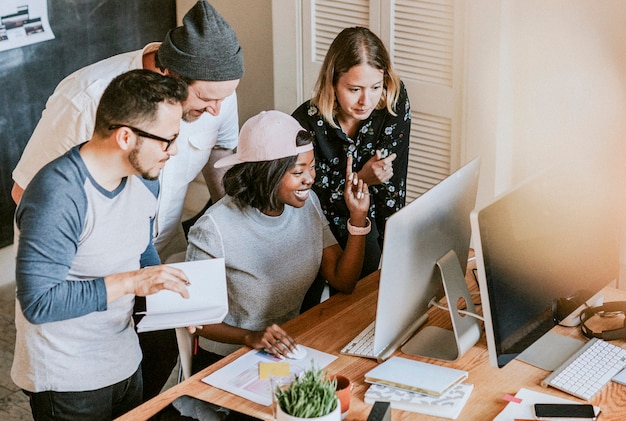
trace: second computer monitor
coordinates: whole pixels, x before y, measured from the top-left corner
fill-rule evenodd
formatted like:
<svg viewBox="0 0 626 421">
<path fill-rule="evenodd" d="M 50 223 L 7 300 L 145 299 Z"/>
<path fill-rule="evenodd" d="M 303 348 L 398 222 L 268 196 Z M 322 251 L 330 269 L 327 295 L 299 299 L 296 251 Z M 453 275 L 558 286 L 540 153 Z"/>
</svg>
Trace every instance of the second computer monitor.
<svg viewBox="0 0 626 421">
<path fill-rule="evenodd" d="M 557 165 L 500 196 L 487 205 L 472 212 L 476 255 L 487 342 L 491 365 L 501 367 L 524 352 L 520 359 L 545 369 L 552 369 L 568 355 L 559 336 L 543 336 L 557 323 L 572 325 L 578 321 L 578 313 L 583 307 L 597 305 L 603 287 L 615 280 L 619 273 L 620 221 L 625 213 L 623 205 L 624 198 L 623 177 L 619 171 L 622 163 L 612 164 L 610 157 L 603 159 L 590 155 L 579 160 Z M 532 347 L 543 343 L 545 352 Z"/>
</svg>

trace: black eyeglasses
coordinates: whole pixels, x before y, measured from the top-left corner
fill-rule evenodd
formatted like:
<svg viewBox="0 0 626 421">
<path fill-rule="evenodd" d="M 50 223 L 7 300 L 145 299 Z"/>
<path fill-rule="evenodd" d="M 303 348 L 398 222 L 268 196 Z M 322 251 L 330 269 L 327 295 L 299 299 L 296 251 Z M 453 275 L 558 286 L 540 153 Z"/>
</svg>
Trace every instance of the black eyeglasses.
<svg viewBox="0 0 626 421">
<path fill-rule="evenodd" d="M 171 145 L 177 138 L 169 139 L 164 138 L 144 131 L 129 125 L 123 124 L 114 124 L 109 126 L 108 130 L 115 130 L 120 128 L 125 127 L 129 129 L 139 136 L 156 140 L 163 142 L 167 144 L 165 151 L 167 151 Z"/>
</svg>

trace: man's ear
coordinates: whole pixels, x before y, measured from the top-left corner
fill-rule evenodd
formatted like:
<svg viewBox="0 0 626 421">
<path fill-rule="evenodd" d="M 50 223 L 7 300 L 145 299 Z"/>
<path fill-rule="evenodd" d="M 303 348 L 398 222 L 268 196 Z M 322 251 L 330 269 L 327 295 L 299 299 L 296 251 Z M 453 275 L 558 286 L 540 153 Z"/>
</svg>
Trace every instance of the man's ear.
<svg viewBox="0 0 626 421">
<path fill-rule="evenodd" d="M 123 150 L 126 151 L 130 149 L 134 141 L 134 137 L 132 131 L 126 127 L 121 127 L 115 130 L 115 134 L 114 134 L 117 145 Z"/>
</svg>

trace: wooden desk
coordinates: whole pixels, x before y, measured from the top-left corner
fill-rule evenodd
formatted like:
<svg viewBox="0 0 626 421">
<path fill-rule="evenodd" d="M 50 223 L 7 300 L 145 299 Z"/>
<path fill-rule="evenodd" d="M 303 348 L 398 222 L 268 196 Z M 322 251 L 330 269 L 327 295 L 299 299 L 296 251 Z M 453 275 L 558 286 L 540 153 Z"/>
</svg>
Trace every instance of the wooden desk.
<svg viewBox="0 0 626 421">
<path fill-rule="evenodd" d="M 338 294 L 284 325 L 285 329 L 301 344 L 339 356 L 327 369 L 330 373 L 341 373 L 354 381 L 354 389 L 347 421 L 365 421 L 372 407 L 363 400 L 368 385 L 364 383 L 364 374 L 377 365 L 376 361 L 363 358 L 340 355 L 340 349 L 375 318 L 379 273 L 377 272 L 360 281 L 352 295 Z M 514 394 L 522 387 L 571 399 L 576 398 L 552 388 L 540 387 L 541 380 L 547 376 L 547 372 L 514 359 L 502 369 L 489 366 L 486 342 L 483 334 L 479 342 L 457 361 L 451 363 L 416 357 L 409 357 L 397 350 L 397 355 L 465 370 L 470 373 L 468 382 L 476 385 L 458 420 L 492 420 L 507 404 L 502 398 L 506 393 Z M 124 415 L 119 420 L 145 420 L 169 404 L 178 396 L 186 394 L 266 420 L 271 419 L 271 406 L 265 407 L 203 383 L 201 379 L 247 352 L 249 348 L 240 350 L 154 398 Z M 601 406 L 602 412 L 599 421 L 626 420 L 626 387 L 610 382 L 590 403 Z M 392 420 L 441 420 L 442 418 L 393 409 Z M 446 312 L 432 308 L 429 324 L 450 327 L 449 316 Z M 626 300 L 626 291 L 607 289 L 606 301 Z M 578 328 L 555 327 L 556 333 L 583 338 Z M 626 340 L 611 341 L 626 348 Z M 474 282 L 468 278 L 468 283 L 473 286 Z"/>
</svg>

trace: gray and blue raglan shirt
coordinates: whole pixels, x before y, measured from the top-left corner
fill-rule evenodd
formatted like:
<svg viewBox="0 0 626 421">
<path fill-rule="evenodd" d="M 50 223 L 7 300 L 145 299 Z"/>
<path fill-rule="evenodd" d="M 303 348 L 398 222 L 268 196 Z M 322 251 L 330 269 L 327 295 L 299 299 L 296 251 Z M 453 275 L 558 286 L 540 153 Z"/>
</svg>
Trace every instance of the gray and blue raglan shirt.
<svg viewBox="0 0 626 421">
<path fill-rule="evenodd" d="M 16 212 L 16 223 L 20 233 L 16 265 L 16 349 L 11 374 L 13 381 L 20 387 L 30 392 L 50 391 L 83 391 L 99 389 L 126 379 L 136 371 L 141 361 L 141 353 L 132 320 L 134 295 L 126 295 L 108 304 L 104 276 L 140 269 L 140 259 L 144 265 L 158 264 L 158 257 L 151 243 L 151 221 L 155 214 L 158 183 L 130 175 L 113 191 L 107 191 L 91 177 L 81 157 L 78 145 L 43 168 L 28 186 Z"/>
</svg>

